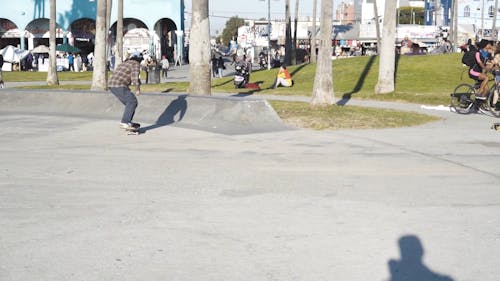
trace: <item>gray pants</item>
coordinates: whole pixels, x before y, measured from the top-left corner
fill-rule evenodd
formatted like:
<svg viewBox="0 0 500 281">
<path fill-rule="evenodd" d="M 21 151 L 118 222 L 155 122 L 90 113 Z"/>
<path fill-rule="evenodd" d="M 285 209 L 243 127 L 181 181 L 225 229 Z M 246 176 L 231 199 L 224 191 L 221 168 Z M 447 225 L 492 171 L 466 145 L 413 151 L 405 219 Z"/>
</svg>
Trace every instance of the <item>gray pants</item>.
<svg viewBox="0 0 500 281">
<path fill-rule="evenodd" d="M 137 99 L 134 93 L 132 93 L 130 89 L 126 87 L 113 87 L 115 88 L 110 88 L 111 92 L 125 105 L 125 109 L 121 120 L 122 123 L 132 123 L 132 120 L 134 116 L 136 107 L 137 107 L 138 103 Z"/>
</svg>

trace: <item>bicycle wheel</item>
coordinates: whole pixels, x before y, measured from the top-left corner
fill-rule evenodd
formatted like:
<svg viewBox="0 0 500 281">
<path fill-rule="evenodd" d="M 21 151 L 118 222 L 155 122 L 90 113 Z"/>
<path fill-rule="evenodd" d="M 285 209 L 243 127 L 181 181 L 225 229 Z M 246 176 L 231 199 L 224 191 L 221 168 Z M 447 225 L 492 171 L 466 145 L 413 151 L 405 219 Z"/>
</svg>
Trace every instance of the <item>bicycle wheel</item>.
<svg viewBox="0 0 500 281">
<path fill-rule="evenodd" d="M 488 98 L 486 104 L 487 104 L 487 108 L 490 114 L 496 117 L 500 117 L 500 97 L 499 99 L 500 93 L 500 87 L 494 86 L 489 92 Z"/>
<path fill-rule="evenodd" d="M 457 86 L 452 94 L 450 94 L 451 101 L 450 106 L 454 111 L 460 114 L 469 114 L 472 110 L 476 90 L 472 85 L 468 84 L 461 84 Z"/>
</svg>

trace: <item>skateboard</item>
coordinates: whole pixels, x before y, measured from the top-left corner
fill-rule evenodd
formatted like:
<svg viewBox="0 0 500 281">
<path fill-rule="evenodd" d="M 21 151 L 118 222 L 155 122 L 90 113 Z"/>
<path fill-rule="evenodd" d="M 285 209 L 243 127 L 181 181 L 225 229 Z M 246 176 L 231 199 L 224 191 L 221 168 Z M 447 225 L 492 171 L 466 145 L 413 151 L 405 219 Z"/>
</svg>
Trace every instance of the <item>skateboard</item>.
<svg viewBox="0 0 500 281">
<path fill-rule="evenodd" d="M 140 133 L 140 124 L 136 123 L 132 123 L 134 124 L 133 128 L 129 128 L 123 129 L 126 131 L 127 135 L 139 135 Z"/>
</svg>

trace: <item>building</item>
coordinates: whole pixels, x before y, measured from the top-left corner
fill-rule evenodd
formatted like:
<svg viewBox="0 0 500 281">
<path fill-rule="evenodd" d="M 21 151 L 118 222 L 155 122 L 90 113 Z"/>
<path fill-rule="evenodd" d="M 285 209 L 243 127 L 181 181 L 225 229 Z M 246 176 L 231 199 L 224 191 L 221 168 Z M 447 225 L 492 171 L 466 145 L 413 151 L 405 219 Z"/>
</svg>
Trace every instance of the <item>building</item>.
<svg viewBox="0 0 500 281">
<path fill-rule="evenodd" d="M 376 43 L 376 28 L 377 20 L 381 30 L 383 27 L 383 22 L 385 5 L 385 1 L 381 0 L 369 0 L 362 0 L 361 9 L 361 17 L 359 29 L 359 39 L 366 44 L 372 45 Z M 439 27 L 434 25 L 414 25 L 402 24 L 397 26 L 396 33 L 396 40 L 397 42 L 401 41 L 404 37 L 408 37 L 412 40 L 423 44 L 428 43 L 432 44 L 436 42 L 439 31 Z M 425 6 L 424 0 L 417 0 L 411 1 L 405 0 L 401 0 L 396 3 L 398 3 L 397 8 L 402 7 L 413 7 L 424 8 Z M 375 3 L 377 8 L 377 15 L 375 15 Z"/>
<path fill-rule="evenodd" d="M 129 52 L 137 50 L 146 51 L 157 57 L 167 55 L 171 60 L 177 52 L 181 57 L 183 53 L 184 17 L 184 0 L 148 0 L 146 5 L 144 1 L 124 0 L 124 51 Z M 12 45 L 27 50 L 31 50 L 37 46 L 49 44 L 49 27 L 50 5 L 48 0 L 16 0 L 14 4 L 9 5 L 4 3 L 0 11 L 0 49 L 8 45 Z M 94 51 L 95 25 L 97 0 L 58 0 L 56 4 L 57 10 L 57 21 L 56 40 L 58 44 L 66 42 L 80 49 L 83 56 Z M 111 18 L 110 39 L 110 54 L 117 50 L 114 48 L 116 35 L 117 0 L 113 0 Z"/>
<path fill-rule="evenodd" d="M 457 17 L 458 15 L 458 29 L 463 35 L 461 39 L 464 41 L 469 38 L 477 38 L 497 39 L 499 38 L 492 33 L 492 29 L 498 30 L 498 24 L 495 24 L 495 28 L 493 28 L 493 21 L 495 10 L 495 0 L 458 0 Z M 500 15 L 499 11 L 496 11 L 496 16 L 497 20 L 500 20 Z"/>
<path fill-rule="evenodd" d="M 354 3 L 350 3 L 342 2 L 338 5 L 336 12 L 335 11 L 336 16 L 335 18 L 338 23 L 342 25 L 353 24 L 355 24 L 357 20 L 356 17 L 356 12 Z"/>
</svg>

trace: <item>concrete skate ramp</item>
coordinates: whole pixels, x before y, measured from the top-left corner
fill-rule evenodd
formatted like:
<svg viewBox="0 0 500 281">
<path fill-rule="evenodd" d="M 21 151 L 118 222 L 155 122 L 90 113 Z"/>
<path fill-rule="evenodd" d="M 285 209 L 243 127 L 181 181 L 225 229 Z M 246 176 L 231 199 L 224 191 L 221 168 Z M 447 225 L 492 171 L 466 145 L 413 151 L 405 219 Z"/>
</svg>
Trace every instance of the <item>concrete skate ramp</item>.
<svg viewBox="0 0 500 281">
<path fill-rule="evenodd" d="M 214 132 L 224 134 L 244 134 L 259 133 L 291 129 L 284 125 L 280 118 L 266 100 L 231 97 L 209 97 L 178 94 L 144 94 L 138 97 L 139 105 L 136 110 L 134 121 L 142 123 L 145 131 L 169 125 Z M 104 119 L 111 119 L 119 121 L 122 115 L 124 107 L 109 91 L 103 93 L 71 91 L 57 92 L 51 91 L 4 90 L 0 92 L 0 109 L 2 113 L 43 114 L 69 116 L 77 116 Z"/>
</svg>

